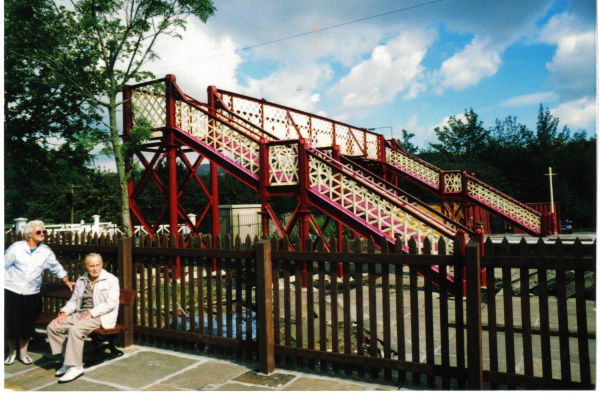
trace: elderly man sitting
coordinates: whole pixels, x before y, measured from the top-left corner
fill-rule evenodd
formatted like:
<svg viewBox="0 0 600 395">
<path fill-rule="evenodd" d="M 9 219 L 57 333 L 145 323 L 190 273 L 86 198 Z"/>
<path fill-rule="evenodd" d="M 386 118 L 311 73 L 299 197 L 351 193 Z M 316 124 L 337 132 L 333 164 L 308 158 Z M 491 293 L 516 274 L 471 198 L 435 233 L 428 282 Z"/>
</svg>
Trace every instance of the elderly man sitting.
<svg viewBox="0 0 600 395">
<path fill-rule="evenodd" d="M 86 273 L 77 280 L 74 291 L 71 298 L 61 310 L 57 318 L 50 323 L 47 329 L 48 337 L 53 355 L 64 353 L 64 360 L 63 365 L 56 373 L 59 383 L 64 383 L 72 381 L 83 375 L 84 371 L 82 364 L 84 339 L 97 328 L 114 328 L 117 320 L 120 290 L 118 278 L 104 269 L 101 255 L 93 253 L 86 256 L 85 261 Z"/>
</svg>

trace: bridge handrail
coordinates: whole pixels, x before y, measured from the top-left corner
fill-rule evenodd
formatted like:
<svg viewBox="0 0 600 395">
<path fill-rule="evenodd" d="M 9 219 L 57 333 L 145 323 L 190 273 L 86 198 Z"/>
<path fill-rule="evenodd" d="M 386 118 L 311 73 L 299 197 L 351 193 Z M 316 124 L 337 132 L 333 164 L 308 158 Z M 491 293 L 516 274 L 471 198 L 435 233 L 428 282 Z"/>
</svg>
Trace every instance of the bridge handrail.
<svg viewBox="0 0 600 395">
<path fill-rule="evenodd" d="M 415 217 L 420 221 L 432 227 L 436 226 L 436 230 L 448 237 L 454 237 L 456 232 L 454 229 L 438 220 L 425 214 L 408 202 L 393 194 L 383 188 L 356 171 L 348 170 L 346 166 L 313 147 L 310 147 L 306 149 L 308 153 L 327 165 L 334 168 L 339 172 L 351 178 L 360 180 L 362 186 L 404 211 Z"/>
<path fill-rule="evenodd" d="M 296 122 L 291 114 L 296 114 L 310 119 L 310 126 L 309 135 L 305 136 L 300 135 L 299 137 L 305 138 L 310 141 L 313 146 L 320 147 L 316 141 L 320 138 L 312 133 L 314 132 L 318 133 L 320 131 L 314 128 L 313 123 L 313 119 L 332 124 L 332 138 L 343 150 L 348 147 L 339 143 L 335 137 L 337 128 L 336 126 L 347 129 L 349 136 L 350 147 L 355 146 L 360 152 L 360 154 L 376 160 L 380 159 L 379 154 L 383 148 L 381 142 L 382 136 L 376 133 L 370 132 L 363 128 L 358 128 L 354 126 L 340 122 L 331 119 L 266 101 L 265 99 L 260 100 L 247 96 L 220 89 L 216 91 L 222 96 L 229 96 L 241 100 L 245 100 L 256 104 L 262 108 L 263 119 L 265 106 L 269 106 L 286 112 L 289 116 L 288 118 L 296 130 L 301 134 L 297 128 Z M 376 143 L 375 152 L 369 149 L 369 145 Z M 351 152 L 346 153 L 357 156 L 353 148 Z M 290 137 L 285 136 L 284 140 Z M 234 109 L 229 111 L 235 111 L 235 107 Z M 264 122 L 262 118 L 260 122 Z"/>
<path fill-rule="evenodd" d="M 369 175 L 374 178 L 372 182 L 379 185 L 383 188 L 400 192 L 409 199 L 405 199 L 409 204 L 421 206 L 430 216 L 434 217 L 436 216 L 446 221 L 450 222 L 452 226 L 460 229 L 469 234 L 473 233 L 473 231 L 440 212 L 434 209 L 430 206 L 417 198 L 403 191 L 392 184 L 374 174 Z M 350 163 L 350 168 L 357 168 L 359 172 L 369 172 L 365 169 L 345 156 L 344 160 Z M 369 176 L 364 176 L 369 179 Z"/>
</svg>

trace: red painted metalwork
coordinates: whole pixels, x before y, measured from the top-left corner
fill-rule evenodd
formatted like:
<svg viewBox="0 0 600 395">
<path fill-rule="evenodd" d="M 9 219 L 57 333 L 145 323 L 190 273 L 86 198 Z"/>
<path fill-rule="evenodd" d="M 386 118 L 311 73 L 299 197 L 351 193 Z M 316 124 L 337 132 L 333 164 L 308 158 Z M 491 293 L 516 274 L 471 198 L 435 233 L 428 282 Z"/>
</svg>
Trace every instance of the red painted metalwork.
<svg viewBox="0 0 600 395">
<path fill-rule="evenodd" d="M 134 116 L 148 118 L 159 135 L 143 149 L 154 154 L 149 162 L 140 151 L 137 155 L 145 169 L 140 182 L 130 192 L 130 207 L 135 217 L 153 237 L 162 219 L 168 217 L 172 234 L 177 232 L 177 220 L 182 218 L 195 234 L 209 210 L 212 214 L 212 230 L 218 233 L 218 166 L 256 191 L 260 195 L 263 233 L 267 233 L 270 218 L 281 236 L 289 235 L 299 221 L 299 247 L 306 250 L 311 224 L 317 234 L 322 235 L 323 229 L 317 226 L 311 213 L 311 207 L 320 210 L 338 223 L 338 242 L 342 242 L 343 226 L 366 238 L 373 237 L 378 246 L 383 238 L 393 243 L 398 236 L 407 242 L 414 237 L 420 252 L 424 238 L 430 237 L 435 254 L 440 237 L 448 238 L 451 250 L 453 237 L 469 231 L 451 218 L 432 213 L 430 209 L 397 189 L 399 172 L 389 169 L 382 180 L 367 169 L 350 166 L 348 156 L 357 155 L 385 165 L 388 146 L 382 136 L 295 110 L 275 107 L 265 110 L 266 101 L 257 101 L 259 112 L 241 111 L 230 93 L 227 98 L 213 86 L 208 88 L 209 104 L 201 103 L 184 94 L 177 86 L 173 76 L 129 88 L 133 105 L 127 111 L 131 120 Z M 209 203 L 196 224 L 189 224 L 185 211 L 178 202 L 183 192 L 191 181 L 195 179 L 209 197 Z M 154 225 L 150 225 L 137 206 L 136 199 L 151 179 L 168 201 Z M 269 203 L 271 196 L 291 196 L 298 198 L 298 206 L 287 228 L 283 227 Z M 195 173 L 203 158 L 211 162 L 211 182 L 210 193 Z M 189 172 L 177 189 L 176 170 L 177 157 L 185 164 Z M 165 159 L 169 168 L 168 187 L 158 176 L 156 170 Z M 199 159 L 191 165 L 182 147 L 199 155 Z M 152 87 L 153 82 L 166 84 L 165 96 Z M 330 156 L 315 147 L 332 152 Z M 443 281 L 434 275 L 434 282 Z M 337 274 L 342 276 L 341 265 Z M 279 117 L 286 119 L 282 124 Z M 341 244 L 335 249 L 342 250 Z"/>
<path fill-rule="evenodd" d="M 459 197 L 463 199 L 463 207 L 473 204 L 506 221 L 532 235 L 540 235 L 545 233 L 544 229 L 550 229 L 543 223 L 545 219 L 540 213 L 467 174 L 456 171 L 444 171 L 408 153 L 395 141 L 385 141 L 382 135 L 372 134 L 362 129 L 287 107 L 222 90 L 216 90 L 222 104 L 230 103 L 229 109 L 236 112 L 251 122 L 256 119 L 262 128 L 269 126 L 275 128 L 285 127 L 285 123 L 294 128 L 294 133 L 309 138 L 312 145 L 318 148 L 323 148 L 322 141 L 326 141 L 324 146 L 336 144 L 342 146 L 343 155 L 363 156 L 370 160 L 379 162 L 383 176 L 387 180 L 392 180 L 388 174 L 393 173 L 414 182 L 436 194 L 443 200 Z M 349 137 L 344 140 L 339 136 L 344 130 L 349 132 Z M 280 112 L 275 116 L 271 116 L 267 119 L 265 114 L 268 109 L 271 113 Z M 298 123 L 303 117 L 308 119 L 303 126 Z M 325 130 L 323 124 L 328 124 L 333 132 Z M 458 215 L 464 219 L 468 217 L 465 215 Z M 237 100 L 235 109 L 233 104 Z M 258 117 L 253 113 L 259 113 Z"/>
</svg>

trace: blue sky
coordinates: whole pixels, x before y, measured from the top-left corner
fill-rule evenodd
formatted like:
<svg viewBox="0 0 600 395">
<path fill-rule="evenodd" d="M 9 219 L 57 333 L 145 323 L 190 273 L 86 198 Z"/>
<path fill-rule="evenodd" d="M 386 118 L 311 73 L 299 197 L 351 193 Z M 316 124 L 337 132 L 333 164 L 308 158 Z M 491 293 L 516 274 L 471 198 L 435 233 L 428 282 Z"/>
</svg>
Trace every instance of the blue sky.
<svg viewBox="0 0 600 395">
<path fill-rule="evenodd" d="M 366 128 L 392 126 L 396 138 L 403 128 L 417 136 L 412 141 L 422 148 L 435 141 L 434 127 L 443 125 L 449 116 L 457 116 L 472 107 L 487 127 L 510 115 L 534 130 L 540 102 L 573 131 L 584 129 L 591 135 L 596 133 L 596 2 L 592 0 L 446 0 L 413 8 L 432 0 L 330 1 L 310 1 L 214 0 L 218 12 L 205 24 L 190 18 L 182 39 L 161 38 L 155 47 L 162 58 L 146 67 L 159 77 L 174 73 L 180 88 L 199 100 L 206 100 L 206 87 L 210 85 L 286 105 Z M 316 33 L 246 50 L 240 49 L 307 32 Z M 330 29 L 321 29 L 393 11 L 398 12 Z M 381 131 L 389 137 L 389 128 Z"/>
</svg>

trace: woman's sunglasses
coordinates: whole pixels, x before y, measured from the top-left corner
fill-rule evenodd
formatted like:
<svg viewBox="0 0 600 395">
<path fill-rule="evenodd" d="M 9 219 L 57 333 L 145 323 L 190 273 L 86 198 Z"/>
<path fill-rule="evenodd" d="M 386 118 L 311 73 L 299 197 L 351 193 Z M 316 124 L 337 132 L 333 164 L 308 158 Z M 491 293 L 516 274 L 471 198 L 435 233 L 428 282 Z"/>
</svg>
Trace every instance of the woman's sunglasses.
<svg viewBox="0 0 600 395">
<path fill-rule="evenodd" d="M 39 236 L 39 235 L 46 234 L 46 231 L 45 230 L 41 231 L 43 230 L 39 230 L 34 233 Z"/>
</svg>

